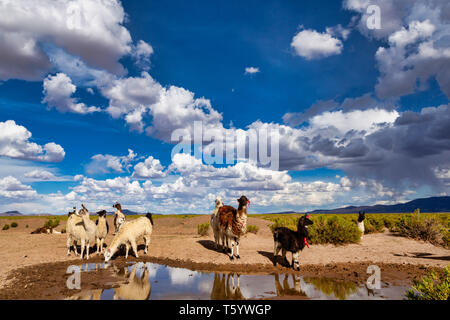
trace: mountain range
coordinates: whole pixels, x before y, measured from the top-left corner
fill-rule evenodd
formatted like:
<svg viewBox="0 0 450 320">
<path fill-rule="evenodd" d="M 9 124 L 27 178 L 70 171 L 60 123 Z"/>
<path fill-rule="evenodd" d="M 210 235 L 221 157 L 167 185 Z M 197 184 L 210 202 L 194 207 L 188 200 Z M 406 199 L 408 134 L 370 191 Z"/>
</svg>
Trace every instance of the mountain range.
<svg viewBox="0 0 450 320">
<path fill-rule="evenodd" d="M 321 209 L 307 212 L 310 213 L 320 213 L 324 214 L 328 213 L 332 214 L 357 213 L 360 211 L 364 211 L 367 213 L 410 213 L 419 208 L 421 212 L 450 212 L 450 196 L 442 196 L 440 197 L 433 197 L 416 199 L 405 203 L 400 203 L 392 205 L 352 206 L 333 209 Z M 0 216 L 22 216 L 23 214 L 17 211 L 8 211 L 0 214 Z M 138 213 L 124 208 L 123 213 L 126 215 L 141 215 L 146 213 Z M 283 212 L 271 213 L 274 214 L 285 214 L 298 213 L 294 211 L 287 211 Z M 35 215 L 53 215 L 51 214 L 40 213 L 42 214 L 32 214 Z M 110 212 L 106 213 L 111 216 L 114 212 Z M 159 214 L 151 213 L 155 216 Z"/>
</svg>

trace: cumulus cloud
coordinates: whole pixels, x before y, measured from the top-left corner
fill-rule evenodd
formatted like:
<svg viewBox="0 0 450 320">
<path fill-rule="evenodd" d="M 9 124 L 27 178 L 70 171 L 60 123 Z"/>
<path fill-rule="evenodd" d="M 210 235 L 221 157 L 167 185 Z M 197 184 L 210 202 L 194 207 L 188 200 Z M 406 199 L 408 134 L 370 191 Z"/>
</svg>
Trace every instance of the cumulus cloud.
<svg viewBox="0 0 450 320">
<path fill-rule="evenodd" d="M 450 9 L 446 0 L 434 0 L 423 2 L 397 1 L 387 1 L 377 0 L 373 1 L 361 0 L 348 0 L 344 2 L 344 8 L 357 12 L 358 16 L 357 28 L 362 34 L 368 37 L 373 37 L 387 42 L 388 46 L 383 46 L 378 49 L 375 56 L 380 73 L 376 87 L 376 92 L 379 98 L 395 98 L 426 89 L 428 80 L 434 77 L 445 94 L 450 98 L 450 82 L 447 74 L 450 67 L 450 51 L 448 37 L 450 31 L 449 16 Z M 371 30 L 367 28 L 366 23 L 368 16 L 366 9 L 369 4 L 379 6 L 381 14 L 381 28 Z"/>
<path fill-rule="evenodd" d="M 91 163 L 87 164 L 85 168 L 86 172 L 90 174 L 103 173 L 108 173 L 112 172 L 121 173 L 125 171 L 129 172 L 130 167 L 132 166 L 131 162 L 135 160 L 137 156 L 132 149 L 128 149 L 128 155 L 124 156 L 117 156 L 106 154 L 98 154 L 91 157 Z"/>
<path fill-rule="evenodd" d="M 47 181 L 54 181 L 57 179 L 55 175 L 49 171 L 36 169 L 36 170 L 31 171 L 26 173 L 24 176 L 24 177 L 29 178 L 34 180 Z"/>
<path fill-rule="evenodd" d="M 299 32 L 294 36 L 292 40 L 291 45 L 294 49 L 296 54 L 308 60 L 324 58 L 333 55 L 340 54 L 343 48 L 342 41 L 332 36 L 329 32 L 332 30 L 328 28 L 327 32 L 321 33 L 314 30 L 307 29 Z"/>
<path fill-rule="evenodd" d="M 122 74 L 126 71 L 118 61 L 123 56 L 131 53 L 131 37 L 127 29 L 123 25 L 125 14 L 120 2 L 116 0 L 97 1 L 93 0 L 58 1 L 44 0 L 38 2 L 23 0 L 12 1 L 2 0 L 0 4 L 0 33 L 3 41 L 0 50 L 0 56 L 8 59 L 0 59 L 0 77 L 4 80 L 15 78 L 29 80 L 39 80 L 50 67 L 49 59 L 44 52 L 44 44 L 48 42 L 57 46 L 72 54 L 80 57 L 90 65 L 102 68 L 116 74 Z"/>
<path fill-rule="evenodd" d="M 261 70 L 257 67 L 246 67 L 245 70 L 245 74 L 253 74 L 261 72 L 259 71 Z"/>
<path fill-rule="evenodd" d="M 62 73 L 58 73 L 54 76 L 50 75 L 44 79 L 43 85 L 43 89 L 44 97 L 42 101 L 43 103 L 47 103 L 50 108 L 55 108 L 61 112 L 70 112 L 84 114 L 100 111 L 100 109 L 96 107 L 88 107 L 83 103 L 77 103 L 75 99 L 70 96 L 76 92 L 76 86 L 72 84 L 71 79 L 66 75 Z"/>
<path fill-rule="evenodd" d="M 37 195 L 36 191 L 31 188 L 30 186 L 22 184 L 19 180 L 11 176 L 8 176 L 0 179 L 0 198 L 12 200 L 10 199 L 27 199 L 29 200 L 35 198 Z"/>
<path fill-rule="evenodd" d="M 153 53 L 154 51 L 151 45 L 142 40 L 140 40 L 136 46 L 133 49 L 132 55 L 136 62 L 137 66 L 138 66 L 143 70 L 148 71 L 150 68 L 150 57 Z"/>
<path fill-rule="evenodd" d="M 134 171 L 132 175 L 132 177 L 140 179 L 146 179 L 161 178 L 165 176 L 166 176 L 166 172 L 163 172 L 164 168 L 161 164 L 159 160 L 154 158 L 150 156 L 143 162 L 138 163 L 134 167 Z"/>
<path fill-rule="evenodd" d="M 48 143 L 43 146 L 37 144 L 29 141 L 32 135 L 25 127 L 18 125 L 12 120 L 8 120 L 4 122 L 0 122 L 0 156 L 5 156 L 11 158 L 30 160 L 53 162 L 59 162 L 63 160 L 65 155 L 64 149 L 59 145 L 52 142 Z"/>
</svg>

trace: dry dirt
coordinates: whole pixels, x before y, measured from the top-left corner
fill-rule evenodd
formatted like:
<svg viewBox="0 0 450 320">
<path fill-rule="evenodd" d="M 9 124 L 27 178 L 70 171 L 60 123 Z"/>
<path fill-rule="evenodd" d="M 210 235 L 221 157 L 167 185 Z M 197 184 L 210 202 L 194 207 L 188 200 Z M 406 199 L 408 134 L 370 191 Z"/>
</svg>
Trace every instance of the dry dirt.
<svg viewBox="0 0 450 320">
<path fill-rule="evenodd" d="M 248 234 L 241 240 L 240 251 L 241 260 L 230 261 L 227 255 L 214 249 L 211 229 L 209 235 L 201 237 L 197 234 L 197 225 L 209 221 L 208 215 L 189 218 L 154 218 L 155 223 L 148 256 L 144 256 L 143 251 L 139 251 L 139 261 L 148 261 L 206 271 L 227 271 L 253 273 L 272 273 L 278 271 L 291 272 L 282 266 L 272 267 L 273 242 L 269 226 L 271 222 L 250 216 L 248 225 L 256 225 L 260 228 L 258 234 Z M 312 244 L 301 253 L 300 258 L 302 269 L 300 274 L 357 278 L 363 274 L 367 277 L 365 272 L 368 265 L 374 263 L 382 266 L 383 278 L 391 280 L 409 278 L 420 275 L 431 268 L 439 268 L 447 266 L 450 260 L 450 250 L 424 242 L 403 238 L 385 231 L 385 233 L 365 235 L 360 243 L 342 246 Z M 16 295 L 10 289 L 18 284 L 23 288 L 33 282 L 33 277 L 46 278 L 49 290 L 46 294 L 50 297 L 55 293 L 50 290 L 52 282 L 63 281 L 52 275 L 55 268 L 63 268 L 81 260 L 72 254 L 69 258 L 66 253 L 66 234 L 30 234 L 30 232 L 44 224 L 45 218 L 29 218 L 14 220 L 0 218 L 0 226 L 16 221 L 20 226 L 0 232 L 0 250 L 2 259 L 0 259 L 0 298 L 5 298 L 5 293 L 11 294 L 10 298 Z M 112 276 L 105 274 L 102 285 L 113 282 Z M 102 261 L 94 252 L 91 256 L 90 262 Z M 110 243 L 112 237 L 111 229 L 106 242 Z M 112 218 L 108 216 L 108 222 L 112 227 Z M 119 257 L 115 262 L 121 262 L 125 258 Z M 57 229 L 65 228 L 65 221 Z M 95 285 L 100 280 L 96 278 L 92 281 Z M 128 260 L 136 260 L 133 256 Z"/>
</svg>

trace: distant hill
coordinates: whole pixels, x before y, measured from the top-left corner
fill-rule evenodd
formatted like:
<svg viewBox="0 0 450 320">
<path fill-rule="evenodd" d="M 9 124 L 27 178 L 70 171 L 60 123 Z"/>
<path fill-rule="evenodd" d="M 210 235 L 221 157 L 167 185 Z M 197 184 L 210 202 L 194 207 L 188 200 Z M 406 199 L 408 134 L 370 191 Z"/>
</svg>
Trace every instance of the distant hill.
<svg viewBox="0 0 450 320">
<path fill-rule="evenodd" d="M 0 216 L 22 216 L 23 214 L 18 211 L 6 211 L 8 212 L 0 213 Z"/>
<path fill-rule="evenodd" d="M 333 209 L 327 210 L 315 210 L 308 213 L 333 213 L 337 214 L 342 213 L 357 213 L 360 211 L 364 211 L 367 213 L 410 213 L 419 208 L 421 212 L 450 212 L 450 196 L 444 196 L 442 197 L 433 197 L 416 199 L 405 203 L 401 203 L 392 205 L 384 205 L 362 206 L 350 206 L 342 208 Z"/>
</svg>

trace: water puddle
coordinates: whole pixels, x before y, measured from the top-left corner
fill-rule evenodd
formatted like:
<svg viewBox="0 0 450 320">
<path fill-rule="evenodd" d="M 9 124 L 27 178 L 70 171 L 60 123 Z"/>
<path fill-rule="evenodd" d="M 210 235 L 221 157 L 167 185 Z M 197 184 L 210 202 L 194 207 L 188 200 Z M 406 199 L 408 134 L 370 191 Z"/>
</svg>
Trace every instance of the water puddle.
<svg viewBox="0 0 450 320">
<path fill-rule="evenodd" d="M 409 286 L 391 285 L 381 282 L 381 289 L 370 290 L 364 283 L 358 283 L 351 281 L 334 280 L 330 278 L 306 277 L 290 274 L 244 275 L 194 271 L 187 269 L 171 267 L 152 263 L 135 263 L 131 262 L 126 267 L 118 268 L 114 264 L 106 265 L 106 269 L 111 267 L 116 274 L 124 279 L 124 284 L 119 284 L 118 288 L 92 290 L 76 294 L 66 299 L 111 300 L 116 299 L 151 300 L 182 300 L 186 299 L 203 300 L 231 300 L 279 298 L 284 299 L 313 299 L 318 300 L 323 299 L 327 300 L 364 299 L 390 299 L 405 299 L 404 294 Z M 94 272 L 100 268 L 105 268 L 105 263 L 88 263 L 80 266 L 82 272 Z"/>
</svg>

